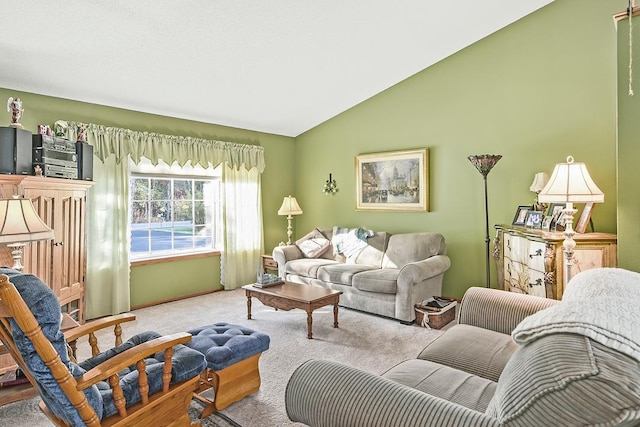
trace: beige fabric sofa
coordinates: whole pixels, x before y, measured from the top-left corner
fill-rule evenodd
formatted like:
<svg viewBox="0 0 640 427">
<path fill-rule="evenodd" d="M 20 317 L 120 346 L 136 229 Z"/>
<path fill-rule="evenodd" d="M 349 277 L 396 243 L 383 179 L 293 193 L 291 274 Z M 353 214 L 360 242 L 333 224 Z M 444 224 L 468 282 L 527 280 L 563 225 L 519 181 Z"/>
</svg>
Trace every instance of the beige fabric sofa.
<svg viewBox="0 0 640 427">
<path fill-rule="evenodd" d="M 470 288 L 461 302 L 458 323 L 426 347 L 416 359 L 402 362 L 379 377 L 329 360 L 311 360 L 297 368 L 288 383 L 285 396 L 287 412 L 291 420 L 314 426 L 581 426 L 640 426 L 640 274 L 620 269 L 603 268 L 585 271 L 575 276 L 568 285 L 561 302 L 485 288 Z"/>
<path fill-rule="evenodd" d="M 450 260 L 446 253 L 445 239 L 441 234 L 428 232 L 400 234 L 392 234 L 385 232 L 375 232 L 367 239 L 363 248 L 349 258 L 336 253 L 334 234 L 335 228 L 318 230 L 333 245 L 318 258 L 307 258 L 297 245 L 278 246 L 272 252 L 274 260 L 278 263 L 279 275 L 289 281 L 302 284 L 319 286 L 344 292 L 340 298 L 339 305 L 396 319 L 406 323 L 415 321 L 415 304 L 433 296 L 441 296 L 443 275 L 450 268 Z"/>
</svg>

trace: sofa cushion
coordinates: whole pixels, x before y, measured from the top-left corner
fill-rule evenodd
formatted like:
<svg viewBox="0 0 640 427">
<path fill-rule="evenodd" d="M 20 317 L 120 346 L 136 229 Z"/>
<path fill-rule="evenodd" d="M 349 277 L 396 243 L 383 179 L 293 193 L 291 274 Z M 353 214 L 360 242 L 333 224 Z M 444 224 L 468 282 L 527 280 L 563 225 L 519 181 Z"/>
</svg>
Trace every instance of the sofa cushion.
<svg viewBox="0 0 640 427">
<path fill-rule="evenodd" d="M 446 365 L 493 381 L 497 382 L 505 366 L 518 347 L 509 335 L 470 325 L 462 324 L 457 324 L 439 336 L 425 347 L 418 356 L 418 358 Z"/>
<path fill-rule="evenodd" d="M 485 414 L 497 418 L 502 425 L 540 425 L 541 420 L 548 420 L 542 424 L 569 426 L 588 425 L 613 426 L 626 426 L 637 425 L 640 421 L 640 368 L 639 361 L 580 335 L 569 333 L 559 333 L 545 336 L 520 347 L 505 367 L 494 396 Z"/>
<path fill-rule="evenodd" d="M 330 260 L 323 258 L 303 258 L 289 261 L 285 264 L 285 272 L 288 276 L 289 274 L 304 277 L 317 278 L 319 268 L 326 265 L 339 264 L 339 261 Z"/>
<path fill-rule="evenodd" d="M 317 258 L 321 256 L 331 248 L 331 241 L 328 239 L 316 228 L 302 238 L 297 240 L 295 244 L 300 250 L 306 258 Z"/>
<path fill-rule="evenodd" d="M 397 280 L 400 269 L 390 269 L 377 269 L 360 272 L 353 276 L 352 281 L 352 286 L 358 290 L 390 294 L 395 294 L 397 291 Z"/>
<path fill-rule="evenodd" d="M 429 394 L 480 412 L 485 412 L 489 403 L 494 395 L 497 383 L 447 366 L 419 359 L 412 359 L 400 363 L 382 375 L 383 377 Z"/>
<path fill-rule="evenodd" d="M 322 281 L 350 286 L 352 285 L 352 279 L 355 274 L 365 271 L 376 269 L 376 267 L 366 265 L 354 264 L 345 264 L 335 262 L 337 263 L 320 266 L 317 271 L 317 278 Z"/>
<path fill-rule="evenodd" d="M 445 239 L 440 233 L 425 232 L 423 233 L 417 233 L 395 234 L 390 236 L 388 242 L 382 263 L 382 268 L 400 268 L 408 263 L 427 259 L 435 255 L 445 254 Z"/>
</svg>

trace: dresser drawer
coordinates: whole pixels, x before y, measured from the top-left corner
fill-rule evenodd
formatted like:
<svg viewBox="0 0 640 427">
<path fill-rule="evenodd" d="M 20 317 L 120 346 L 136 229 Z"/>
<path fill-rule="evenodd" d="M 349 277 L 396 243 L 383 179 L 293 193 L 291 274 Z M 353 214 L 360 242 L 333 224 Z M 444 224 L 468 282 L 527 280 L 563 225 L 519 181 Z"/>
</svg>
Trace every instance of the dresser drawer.
<svg viewBox="0 0 640 427">
<path fill-rule="evenodd" d="M 528 250 L 527 248 L 528 256 L 528 261 L 527 263 L 530 269 L 539 271 L 540 272 L 544 272 L 544 259 L 546 247 L 545 243 L 536 241 L 529 241 Z"/>
<path fill-rule="evenodd" d="M 499 285 L 502 289 L 544 297 L 560 299 L 570 278 L 581 271 L 601 267 L 615 267 L 617 260 L 617 238 L 615 234 L 601 233 L 577 233 L 574 237 L 575 247 L 571 269 L 567 268 L 563 246 L 565 237 L 563 233 L 523 227 L 496 225 L 497 234 L 494 244 L 494 257 L 496 261 Z"/>
</svg>

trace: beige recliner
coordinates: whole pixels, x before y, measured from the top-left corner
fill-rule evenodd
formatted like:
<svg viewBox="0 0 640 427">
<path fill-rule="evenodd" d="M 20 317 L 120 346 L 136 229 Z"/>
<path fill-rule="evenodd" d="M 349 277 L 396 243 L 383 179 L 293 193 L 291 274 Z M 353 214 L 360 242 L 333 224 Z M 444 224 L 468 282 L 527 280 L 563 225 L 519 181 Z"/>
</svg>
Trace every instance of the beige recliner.
<svg viewBox="0 0 640 427">
<path fill-rule="evenodd" d="M 640 274 L 621 269 L 603 268 L 584 271 L 571 280 L 561 302 L 485 288 L 470 288 L 462 299 L 458 322 L 425 348 L 416 359 L 403 362 L 378 376 L 330 361 L 312 360 L 298 367 L 290 379 L 286 391 L 286 408 L 290 419 L 313 426 L 552 426 L 640 426 Z"/>
</svg>

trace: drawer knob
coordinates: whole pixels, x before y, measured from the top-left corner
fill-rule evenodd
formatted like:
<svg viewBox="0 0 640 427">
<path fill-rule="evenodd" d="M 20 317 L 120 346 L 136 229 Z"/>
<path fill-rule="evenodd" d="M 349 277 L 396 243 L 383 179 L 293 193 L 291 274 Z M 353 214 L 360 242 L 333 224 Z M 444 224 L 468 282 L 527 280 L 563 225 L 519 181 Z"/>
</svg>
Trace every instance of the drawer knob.
<svg viewBox="0 0 640 427">
<path fill-rule="evenodd" d="M 56 242 L 55 241 L 54 246 L 63 246 L 64 243 L 61 241 L 60 242 Z"/>
<path fill-rule="evenodd" d="M 542 249 L 537 249 L 533 254 L 529 254 L 529 258 L 531 259 L 536 256 L 542 256 Z"/>
</svg>

